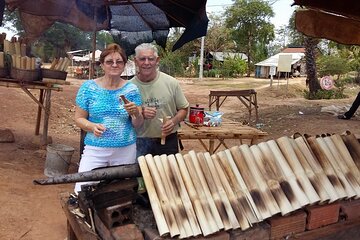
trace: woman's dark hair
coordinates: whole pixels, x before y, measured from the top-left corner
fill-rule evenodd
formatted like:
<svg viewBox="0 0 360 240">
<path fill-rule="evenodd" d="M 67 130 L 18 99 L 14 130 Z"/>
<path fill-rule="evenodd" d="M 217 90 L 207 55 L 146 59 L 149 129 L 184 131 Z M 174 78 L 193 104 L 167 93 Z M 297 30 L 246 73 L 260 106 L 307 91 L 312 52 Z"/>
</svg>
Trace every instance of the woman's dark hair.
<svg viewBox="0 0 360 240">
<path fill-rule="evenodd" d="M 127 57 L 125 52 L 118 44 L 114 43 L 107 45 L 106 49 L 104 49 L 100 55 L 99 61 L 103 64 L 106 56 L 112 53 L 118 52 L 121 56 L 124 62 L 125 65 L 127 61 Z"/>
</svg>

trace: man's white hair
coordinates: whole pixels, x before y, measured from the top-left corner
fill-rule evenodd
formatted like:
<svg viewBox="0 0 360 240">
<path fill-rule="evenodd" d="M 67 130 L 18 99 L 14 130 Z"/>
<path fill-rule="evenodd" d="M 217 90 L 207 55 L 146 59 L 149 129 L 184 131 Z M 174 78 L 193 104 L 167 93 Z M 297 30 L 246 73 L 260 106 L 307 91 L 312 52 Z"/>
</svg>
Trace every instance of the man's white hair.
<svg viewBox="0 0 360 240">
<path fill-rule="evenodd" d="M 158 50 L 156 46 L 154 44 L 150 43 L 143 43 L 139 45 L 135 48 L 135 57 L 137 57 L 140 53 L 140 51 L 145 50 L 152 50 L 154 52 L 154 56 L 157 57 L 158 57 Z"/>
</svg>

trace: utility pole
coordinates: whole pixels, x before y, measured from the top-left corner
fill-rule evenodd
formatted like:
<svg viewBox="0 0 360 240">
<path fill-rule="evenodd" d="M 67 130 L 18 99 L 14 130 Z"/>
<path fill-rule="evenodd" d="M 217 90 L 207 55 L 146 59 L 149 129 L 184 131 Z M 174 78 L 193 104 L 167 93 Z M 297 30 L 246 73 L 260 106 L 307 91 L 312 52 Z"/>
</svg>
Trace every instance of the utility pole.
<svg viewBox="0 0 360 240">
<path fill-rule="evenodd" d="M 199 68 L 199 79 L 202 79 L 203 77 L 203 69 L 204 59 L 203 61 L 204 57 L 204 42 L 205 38 L 204 35 L 201 39 L 201 46 L 200 53 Z"/>
</svg>

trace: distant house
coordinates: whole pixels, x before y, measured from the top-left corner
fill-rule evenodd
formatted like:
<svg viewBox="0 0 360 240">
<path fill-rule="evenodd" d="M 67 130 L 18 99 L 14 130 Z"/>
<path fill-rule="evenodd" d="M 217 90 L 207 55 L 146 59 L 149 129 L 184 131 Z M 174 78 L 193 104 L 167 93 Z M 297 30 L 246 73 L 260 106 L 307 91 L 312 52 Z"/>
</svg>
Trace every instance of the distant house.
<svg viewBox="0 0 360 240">
<path fill-rule="evenodd" d="M 272 67 L 276 67 L 277 69 L 278 64 L 279 56 L 283 54 L 291 54 L 292 56 L 291 67 L 292 71 L 291 74 L 297 71 L 301 74 L 299 75 L 304 75 L 305 73 L 305 63 L 304 59 L 305 53 L 305 48 L 286 48 L 281 52 L 273 56 L 272 56 L 265 60 L 255 64 L 256 68 L 255 69 L 255 77 L 260 78 L 269 78 L 270 68 Z"/>
<path fill-rule="evenodd" d="M 243 53 L 224 52 L 209 52 L 209 56 L 208 57 L 213 59 L 214 60 L 223 62 L 225 60 L 223 59 L 230 58 L 232 59 L 236 58 L 241 59 L 247 61 L 248 57 Z"/>
</svg>

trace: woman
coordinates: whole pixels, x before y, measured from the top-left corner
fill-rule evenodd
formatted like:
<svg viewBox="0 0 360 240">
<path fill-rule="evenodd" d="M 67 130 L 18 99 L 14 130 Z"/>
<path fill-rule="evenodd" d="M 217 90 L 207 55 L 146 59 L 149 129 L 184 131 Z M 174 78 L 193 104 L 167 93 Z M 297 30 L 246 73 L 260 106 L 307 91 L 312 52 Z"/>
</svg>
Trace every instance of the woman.
<svg viewBox="0 0 360 240">
<path fill-rule="evenodd" d="M 136 162 L 136 134 L 135 129 L 141 126 L 144 120 L 141 111 L 141 96 L 137 87 L 133 84 L 121 78 L 127 59 L 124 51 L 118 44 L 111 44 L 101 53 L 99 61 L 104 72 L 104 76 L 93 80 L 88 80 L 81 85 L 76 97 L 75 123 L 86 132 L 84 152 L 81 157 L 79 168 L 79 172 L 89 171 L 95 168 L 117 165 L 132 164 Z M 75 184 L 75 192 L 81 191 L 81 185 L 90 183 L 84 182 Z M 120 99 L 122 94 L 128 99 L 130 103 L 125 103 Z"/>
</svg>

